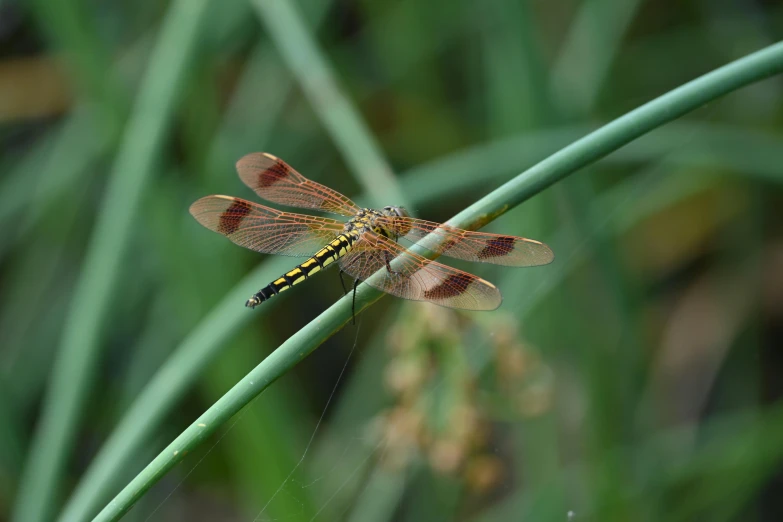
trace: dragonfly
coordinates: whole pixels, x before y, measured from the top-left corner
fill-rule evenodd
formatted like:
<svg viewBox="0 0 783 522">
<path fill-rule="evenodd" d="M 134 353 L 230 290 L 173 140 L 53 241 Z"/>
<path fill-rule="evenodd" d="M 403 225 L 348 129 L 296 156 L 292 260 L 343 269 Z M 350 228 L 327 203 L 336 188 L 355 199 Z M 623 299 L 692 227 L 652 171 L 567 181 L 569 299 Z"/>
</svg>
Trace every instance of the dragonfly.
<svg viewBox="0 0 783 522">
<path fill-rule="evenodd" d="M 485 279 L 426 258 L 401 246 L 400 240 L 417 244 L 434 253 L 457 259 L 508 266 L 532 266 L 549 264 L 554 258 L 552 250 L 545 243 L 521 237 L 463 230 L 450 225 L 413 218 L 404 207 L 387 206 L 380 210 L 360 207 L 339 192 L 306 178 L 282 160 L 269 153 L 250 153 L 235 164 L 241 180 L 261 198 L 275 204 L 321 211 L 347 217 L 347 221 L 282 211 L 236 197 L 221 195 L 205 196 L 191 205 L 190 212 L 201 225 L 226 237 L 236 244 L 261 253 L 309 258 L 261 289 L 247 300 L 246 306 L 252 308 L 306 280 L 335 263 L 339 264 L 341 279 L 343 272 L 354 278 L 354 298 L 357 282 L 362 281 L 381 291 L 404 299 L 429 302 L 445 307 L 469 310 L 494 310 L 500 306 L 502 299 L 499 289 Z"/>
</svg>

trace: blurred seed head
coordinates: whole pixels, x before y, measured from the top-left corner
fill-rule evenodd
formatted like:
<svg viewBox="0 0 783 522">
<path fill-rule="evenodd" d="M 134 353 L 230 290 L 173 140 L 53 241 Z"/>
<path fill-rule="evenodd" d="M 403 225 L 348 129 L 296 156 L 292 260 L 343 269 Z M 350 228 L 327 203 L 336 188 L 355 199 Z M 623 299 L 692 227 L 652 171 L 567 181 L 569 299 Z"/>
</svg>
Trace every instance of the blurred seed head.
<svg viewBox="0 0 783 522">
<path fill-rule="evenodd" d="M 428 454 L 430 465 L 435 471 L 446 474 L 454 474 L 458 469 L 462 463 L 465 457 L 466 449 L 462 442 L 463 441 L 443 439 L 434 442 L 430 448 Z"/>
<path fill-rule="evenodd" d="M 493 428 L 489 412 L 500 406 L 505 415 L 522 416 L 538 415 L 552 407 L 552 389 L 548 371 L 534 348 L 520 340 L 519 328 L 514 319 L 503 314 L 490 317 L 470 315 L 435 306 L 411 305 L 402 308 L 399 318 L 386 337 L 390 359 L 384 371 L 384 381 L 396 404 L 380 417 L 379 426 L 386 443 L 383 465 L 399 470 L 411 464 L 414 459 L 422 459 L 437 473 L 450 475 L 463 481 L 470 490 L 481 493 L 488 491 L 501 480 L 504 474 L 503 461 L 489 449 Z M 482 364 L 477 369 L 474 356 L 477 350 L 485 350 Z M 493 409 L 486 409 L 488 396 Z"/>
<path fill-rule="evenodd" d="M 470 459 L 466 465 L 464 475 L 465 481 L 470 489 L 477 493 L 484 493 L 496 486 L 503 480 L 504 474 L 504 465 L 502 460 L 494 455 L 480 455 Z"/>
</svg>

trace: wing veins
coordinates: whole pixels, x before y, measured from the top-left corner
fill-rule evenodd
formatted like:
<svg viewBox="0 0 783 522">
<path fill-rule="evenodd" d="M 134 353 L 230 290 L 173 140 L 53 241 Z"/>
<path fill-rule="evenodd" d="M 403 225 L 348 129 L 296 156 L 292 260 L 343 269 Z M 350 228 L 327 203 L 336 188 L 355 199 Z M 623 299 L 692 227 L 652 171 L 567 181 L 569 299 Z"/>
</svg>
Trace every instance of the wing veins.
<svg viewBox="0 0 783 522">
<path fill-rule="evenodd" d="M 283 212 L 239 198 L 224 196 L 207 196 L 195 202 L 190 209 L 191 214 L 204 226 L 227 237 L 236 244 L 263 253 L 296 256 L 310 256 L 343 231 L 343 223 L 330 218 Z"/>
<path fill-rule="evenodd" d="M 284 161 L 268 153 L 252 153 L 243 157 L 237 162 L 236 167 L 242 181 L 260 197 L 266 200 L 283 205 L 319 210 L 349 216 L 353 216 L 360 208 L 347 197 L 332 189 L 303 176 Z"/>
<path fill-rule="evenodd" d="M 405 240 L 438 254 L 458 259 L 476 262 L 483 262 L 507 266 L 536 266 L 550 263 L 555 258 L 550 248 L 543 243 L 522 237 L 464 230 L 445 224 L 408 217 L 385 217 L 380 220 L 383 226 Z"/>
<path fill-rule="evenodd" d="M 494 285 L 476 276 L 425 258 L 398 245 L 387 238 L 371 232 L 365 232 L 353 246 L 352 250 L 340 260 L 341 267 L 346 273 L 366 282 L 375 288 L 390 294 L 410 300 L 427 301 L 446 307 L 476 310 L 491 310 L 497 308 L 501 301 L 500 293 Z M 386 269 L 386 254 L 391 254 L 391 274 Z"/>
</svg>

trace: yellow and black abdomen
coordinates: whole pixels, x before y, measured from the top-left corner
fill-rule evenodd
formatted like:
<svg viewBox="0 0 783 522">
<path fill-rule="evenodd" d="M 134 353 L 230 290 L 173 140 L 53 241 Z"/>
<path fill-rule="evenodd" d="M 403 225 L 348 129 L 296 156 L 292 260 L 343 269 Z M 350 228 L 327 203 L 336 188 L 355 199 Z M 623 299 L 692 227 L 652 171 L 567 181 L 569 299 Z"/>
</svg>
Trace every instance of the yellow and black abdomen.
<svg viewBox="0 0 783 522">
<path fill-rule="evenodd" d="M 253 308 L 261 303 L 303 281 L 312 275 L 322 270 L 349 252 L 359 236 L 354 233 L 347 233 L 338 236 L 323 248 L 317 252 L 310 258 L 273 281 L 254 295 L 246 302 L 246 306 Z"/>
</svg>

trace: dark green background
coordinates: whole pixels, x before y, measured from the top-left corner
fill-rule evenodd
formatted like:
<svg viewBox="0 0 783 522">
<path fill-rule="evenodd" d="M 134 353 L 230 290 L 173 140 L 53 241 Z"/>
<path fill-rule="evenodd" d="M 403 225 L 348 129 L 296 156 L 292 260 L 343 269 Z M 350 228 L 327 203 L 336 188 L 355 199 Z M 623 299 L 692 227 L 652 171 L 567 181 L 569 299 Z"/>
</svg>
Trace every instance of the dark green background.
<svg viewBox="0 0 783 522">
<path fill-rule="evenodd" d="M 247 152 L 271 151 L 308 176 L 372 206 L 405 203 L 415 216 L 439 222 L 587 132 L 694 78 L 778 40 L 783 32 L 783 12 L 775 2 L 730 0 L 446 1 L 300 0 L 295 9 L 365 126 L 337 119 L 324 122 L 322 108 L 339 107 L 335 100 L 305 95 L 300 80 L 318 69 L 290 73 L 291 58 L 307 48 L 287 19 L 261 1 L 210 1 L 191 35 L 176 34 L 188 2 L 0 0 L 0 520 L 26 520 L 23 506 L 42 505 L 47 520 L 72 503 L 81 479 L 136 397 L 173 352 L 200 344 L 207 346 L 200 366 L 180 371 L 193 379 L 131 459 L 113 472 L 91 516 L 169 442 L 271 351 L 343 295 L 335 271 L 326 272 L 251 312 L 243 300 L 297 261 L 255 255 L 200 227 L 186 210 L 197 198 L 214 193 L 257 199 L 238 179 L 232 164 Z M 453 263 L 497 283 L 506 300 L 497 312 L 465 314 L 386 297 L 274 385 L 152 489 L 126 518 L 130 520 L 199 520 L 502 521 L 574 521 L 781 520 L 783 286 L 781 80 L 777 77 L 743 89 L 649 135 L 536 196 L 486 228 L 546 241 L 557 256 L 547 268 L 515 269 Z M 34 454 L 65 432 L 48 432 L 42 412 L 68 389 L 85 393 L 80 407 L 63 417 L 73 431 L 50 490 L 40 485 Z M 404 201 L 380 200 L 349 150 L 365 151 L 370 143 L 393 169 Z M 114 199 L 105 199 L 112 175 L 147 181 L 117 185 Z M 121 254 L 117 265 L 101 261 L 106 244 Z M 96 242 L 100 227 L 118 243 Z M 237 285 L 260 262 L 262 272 Z"/>
</svg>

